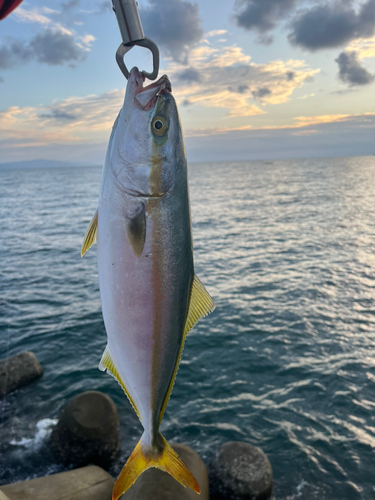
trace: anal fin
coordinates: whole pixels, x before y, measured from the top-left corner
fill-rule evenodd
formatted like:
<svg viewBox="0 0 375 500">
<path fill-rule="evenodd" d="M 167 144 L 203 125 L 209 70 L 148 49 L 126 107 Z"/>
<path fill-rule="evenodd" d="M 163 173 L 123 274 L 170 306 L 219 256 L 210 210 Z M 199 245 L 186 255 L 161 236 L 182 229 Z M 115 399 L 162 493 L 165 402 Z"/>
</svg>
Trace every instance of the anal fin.
<svg viewBox="0 0 375 500">
<path fill-rule="evenodd" d="M 102 371 L 106 371 L 115 378 L 122 388 L 127 396 L 134 409 L 137 414 L 138 418 L 140 418 L 139 412 L 124 383 L 122 380 L 111 356 L 108 345 L 107 345 L 104 351 L 101 359 L 99 365 L 99 369 Z"/>
<path fill-rule="evenodd" d="M 81 249 L 81 258 L 85 254 L 94 243 L 96 239 L 97 230 L 98 224 L 98 209 L 97 209 L 86 231 Z"/>
</svg>

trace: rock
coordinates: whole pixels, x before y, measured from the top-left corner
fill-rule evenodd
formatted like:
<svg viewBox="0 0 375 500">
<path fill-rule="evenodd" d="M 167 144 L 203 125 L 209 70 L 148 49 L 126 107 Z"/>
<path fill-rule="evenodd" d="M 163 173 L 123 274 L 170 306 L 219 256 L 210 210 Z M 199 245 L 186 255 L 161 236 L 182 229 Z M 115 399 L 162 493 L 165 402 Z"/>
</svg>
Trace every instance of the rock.
<svg viewBox="0 0 375 500">
<path fill-rule="evenodd" d="M 271 465 L 266 455 L 259 449 L 247 443 L 239 442 L 228 442 L 221 447 L 215 454 L 212 460 L 209 468 L 210 486 L 210 500 L 266 500 L 271 497 L 272 489 L 273 473 Z"/>
<path fill-rule="evenodd" d="M 121 500 L 209 500 L 209 495 L 208 476 L 206 467 L 204 463 L 197 453 L 187 446 L 180 444 L 173 444 L 172 446 L 187 466 L 197 480 L 201 490 L 201 494 L 199 495 L 181 485 L 167 473 L 154 468 L 149 469 L 140 476 L 132 487 L 122 496 Z"/>
<path fill-rule="evenodd" d="M 28 384 L 42 375 L 43 369 L 41 366 L 34 353 L 30 352 L 23 352 L 17 355 L 0 361 L 0 394 L 6 394 L 23 386 Z"/>
<path fill-rule="evenodd" d="M 0 500 L 10 500 L 9 497 L 7 497 L 0 489 Z"/>
<path fill-rule="evenodd" d="M 111 500 L 112 491 L 114 484 L 114 480 L 109 474 L 99 467 L 95 466 L 90 466 L 48 476 L 1 486 L 0 495 L 0 500 L 4 500 L 5 494 L 11 500 Z"/>
<path fill-rule="evenodd" d="M 65 408 L 58 423 L 52 432 L 50 439 L 51 448 L 65 465 L 71 464 L 76 467 L 92 464 L 98 465 L 104 468 L 108 468 L 115 457 L 119 447 L 119 425 L 117 407 L 110 397 L 98 391 L 87 391 L 74 397 Z"/>
</svg>

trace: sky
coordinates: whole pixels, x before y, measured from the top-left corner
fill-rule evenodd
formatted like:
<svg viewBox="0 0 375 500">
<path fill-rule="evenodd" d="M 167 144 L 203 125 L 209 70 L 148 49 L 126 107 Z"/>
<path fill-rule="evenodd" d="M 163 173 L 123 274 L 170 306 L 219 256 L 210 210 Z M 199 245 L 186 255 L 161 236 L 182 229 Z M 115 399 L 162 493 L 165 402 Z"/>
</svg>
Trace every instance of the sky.
<svg viewBox="0 0 375 500">
<path fill-rule="evenodd" d="M 161 56 L 160 76 L 168 73 L 178 106 L 185 139 L 188 161 L 194 162 L 309 157 L 375 155 L 375 0 L 210 0 L 137 0 L 145 36 L 158 43 Z M 0 23 L 0 162 L 40 159 L 71 161 L 99 165 L 103 163 L 112 125 L 122 105 L 126 82 L 114 59 L 121 38 L 110 0 L 24 0 L 18 8 Z M 125 57 L 126 64 L 150 71 L 153 63 L 148 49 L 135 47 Z"/>
</svg>

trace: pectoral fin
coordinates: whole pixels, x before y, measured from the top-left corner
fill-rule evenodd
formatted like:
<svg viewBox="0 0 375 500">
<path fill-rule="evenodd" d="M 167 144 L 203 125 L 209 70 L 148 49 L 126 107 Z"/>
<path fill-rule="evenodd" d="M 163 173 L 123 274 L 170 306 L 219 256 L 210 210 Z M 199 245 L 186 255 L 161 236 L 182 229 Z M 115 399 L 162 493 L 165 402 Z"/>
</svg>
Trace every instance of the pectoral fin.
<svg viewBox="0 0 375 500">
<path fill-rule="evenodd" d="M 143 251 L 145 241 L 146 233 L 146 222 L 145 205 L 141 203 L 137 205 L 135 212 L 126 215 L 127 221 L 127 233 L 128 239 L 136 256 L 140 257 Z"/>
<path fill-rule="evenodd" d="M 98 209 L 97 209 L 86 231 L 85 235 L 81 249 L 81 257 L 84 257 L 83 256 L 94 243 L 96 239 L 97 230 L 98 224 Z"/>
<path fill-rule="evenodd" d="M 188 311 L 183 334 L 183 338 L 180 349 L 178 359 L 176 363 L 172 378 L 160 413 L 159 422 L 160 423 L 163 417 L 164 412 L 171 394 L 181 357 L 186 337 L 188 333 L 200 319 L 211 313 L 215 309 L 215 305 L 211 297 L 197 276 L 195 274 L 193 281 L 191 291 Z"/>
<path fill-rule="evenodd" d="M 140 416 L 137 408 L 133 400 L 129 394 L 127 389 L 119 374 L 117 369 L 111 356 L 108 345 L 107 346 L 103 353 L 101 360 L 99 364 L 99 369 L 102 371 L 106 371 L 116 379 L 123 389 L 139 418 Z"/>
</svg>

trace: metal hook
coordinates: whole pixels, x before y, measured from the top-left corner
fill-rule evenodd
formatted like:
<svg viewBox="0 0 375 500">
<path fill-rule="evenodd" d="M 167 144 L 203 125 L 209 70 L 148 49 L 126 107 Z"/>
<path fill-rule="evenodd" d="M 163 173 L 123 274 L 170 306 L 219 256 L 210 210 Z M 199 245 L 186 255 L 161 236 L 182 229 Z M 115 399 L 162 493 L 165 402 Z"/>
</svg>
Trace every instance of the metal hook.
<svg viewBox="0 0 375 500">
<path fill-rule="evenodd" d="M 125 45 L 121 43 L 117 50 L 116 55 L 116 60 L 119 67 L 126 79 L 130 78 L 129 77 L 129 72 L 124 61 L 124 57 L 127 52 L 136 45 L 147 48 L 150 50 L 153 56 L 153 70 L 151 73 L 144 71 L 141 72 L 142 75 L 150 80 L 154 80 L 158 77 L 159 67 L 160 61 L 159 50 L 156 44 L 151 40 L 147 38 L 142 39 L 135 42 L 131 45 Z"/>
<path fill-rule="evenodd" d="M 112 0 L 113 7 L 117 20 L 123 42 L 119 47 L 116 53 L 116 59 L 121 71 L 128 80 L 129 72 L 123 60 L 126 53 L 135 45 L 147 48 L 152 52 L 153 58 L 153 71 L 150 73 L 142 71 L 143 75 L 151 80 L 156 79 L 158 74 L 160 57 L 159 56 L 159 50 L 156 44 L 148 38 L 145 38 L 138 11 L 136 0 Z"/>
</svg>

